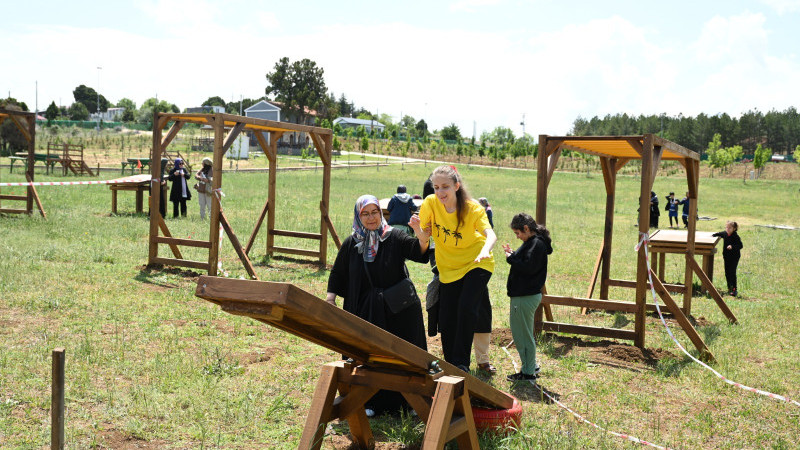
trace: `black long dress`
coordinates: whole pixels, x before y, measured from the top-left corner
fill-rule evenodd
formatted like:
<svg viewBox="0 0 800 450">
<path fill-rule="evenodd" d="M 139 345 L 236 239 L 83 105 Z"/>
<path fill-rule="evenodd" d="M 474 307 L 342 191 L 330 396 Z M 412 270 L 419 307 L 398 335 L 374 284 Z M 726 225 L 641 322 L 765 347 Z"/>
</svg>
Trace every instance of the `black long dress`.
<svg viewBox="0 0 800 450">
<path fill-rule="evenodd" d="M 344 298 L 343 309 L 427 351 L 427 347 L 421 305 L 414 305 L 396 314 L 391 312 L 371 286 L 364 270 L 369 270 L 369 275 L 375 288 L 389 288 L 407 276 L 406 259 L 421 263 L 428 263 L 427 252 L 421 253 L 418 239 L 410 236 L 398 229 L 392 229 L 389 236 L 380 244 L 374 261 L 365 263 L 362 256 L 355 247 L 356 242 L 350 235 L 343 243 L 338 253 L 329 277 L 327 291 Z M 405 403 L 401 395 L 395 392 L 380 391 L 366 405 L 378 413 L 396 411 Z"/>
</svg>

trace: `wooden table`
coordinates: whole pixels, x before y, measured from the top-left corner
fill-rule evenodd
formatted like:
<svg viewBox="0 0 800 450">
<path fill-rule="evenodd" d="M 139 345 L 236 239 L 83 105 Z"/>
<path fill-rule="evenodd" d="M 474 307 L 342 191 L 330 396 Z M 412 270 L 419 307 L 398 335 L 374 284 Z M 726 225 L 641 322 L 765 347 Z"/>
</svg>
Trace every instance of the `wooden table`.
<svg viewBox="0 0 800 450">
<path fill-rule="evenodd" d="M 649 251 L 651 255 L 651 267 L 658 275 L 659 278 L 663 283 L 665 275 L 665 255 L 668 253 L 685 254 L 687 249 L 687 244 L 688 232 L 685 230 L 657 230 L 650 237 Z M 716 252 L 716 245 L 720 238 L 712 236 L 713 232 L 703 232 L 697 231 L 695 234 L 695 254 L 703 257 L 702 264 L 702 268 L 710 280 L 713 280 L 714 256 Z"/>
<path fill-rule="evenodd" d="M 54 165 L 60 161 L 60 157 L 51 156 L 47 154 L 39 153 L 34 153 L 34 164 L 40 161 L 46 163 L 46 173 L 50 174 L 51 168 L 54 173 Z M 27 152 L 16 152 L 14 156 L 10 156 L 10 164 L 9 168 L 11 174 L 13 171 L 14 163 L 17 161 L 21 161 L 27 169 Z"/>
<path fill-rule="evenodd" d="M 150 186 L 151 175 L 147 174 L 140 174 L 119 179 L 117 182 L 111 183 L 109 185 L 112 195 L 111 209 L 113 214 L 117 214 L 117 195 L 118 191 L 136 191 L 136 213 L 143 213 L 143 197 L 145 192 L 149 192 Z"/>
</svg>

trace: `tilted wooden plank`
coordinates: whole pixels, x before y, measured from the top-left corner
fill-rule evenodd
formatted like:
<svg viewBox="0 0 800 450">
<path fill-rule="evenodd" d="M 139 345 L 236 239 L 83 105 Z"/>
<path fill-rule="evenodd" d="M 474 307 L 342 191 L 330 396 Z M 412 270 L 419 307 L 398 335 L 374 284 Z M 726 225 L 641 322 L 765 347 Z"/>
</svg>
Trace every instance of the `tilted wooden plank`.
<svg viewBox="0 0 800 450">
<path fill-rule="evenodd" d="M 593 299 L 587 298 L 571 297 L 544 295 L 541 302 L 544 304 L 581 307 L 595 309 L 627 312 L 631 313 L 636 311 L 636 304 L 631 302 L 608 300 Z"/>
<path fill-rule="evenodd" d="M 596 327 L 544 321 L 542 324 L 542 330 L 547 331 L 585 335 L 629 340 L 635 340 L 635 331 L 608 328 Z"/>
</svg>

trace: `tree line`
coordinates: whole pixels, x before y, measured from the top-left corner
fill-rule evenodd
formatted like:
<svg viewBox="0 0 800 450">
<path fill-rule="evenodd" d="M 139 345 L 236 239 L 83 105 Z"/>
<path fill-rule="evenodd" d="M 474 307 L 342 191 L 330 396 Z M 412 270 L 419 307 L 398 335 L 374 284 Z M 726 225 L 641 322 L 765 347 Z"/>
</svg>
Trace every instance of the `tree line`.
<svg viewBox="0 0 800 450">
<path fill-rule="evenodd" d="M 700 113 L 696 117 L 657 115 L 648 115 L 630 116 L 626 114 L 607 115 L 602 118 L 596 116 L 590 119 L 579 117 L 574 121 L 570 134 L 579 136 L 594 135 L 638 135 L 648 133 L 656 134 L 701 154 L 705 153 L 715 134 L 720 134 L 720 146 L 726 148 L 741 146 L 744 155 L 754 155 L 758 145 L 784 155 L 792 153 L 800 142 L 800 114 L 795 107 L 790 107 L 783 111 L 771 110 L 765 114 L 755 108 L 744 113 L 738 118 L 732 117 L 726 113 L 711 115 Z"/>
</svg>

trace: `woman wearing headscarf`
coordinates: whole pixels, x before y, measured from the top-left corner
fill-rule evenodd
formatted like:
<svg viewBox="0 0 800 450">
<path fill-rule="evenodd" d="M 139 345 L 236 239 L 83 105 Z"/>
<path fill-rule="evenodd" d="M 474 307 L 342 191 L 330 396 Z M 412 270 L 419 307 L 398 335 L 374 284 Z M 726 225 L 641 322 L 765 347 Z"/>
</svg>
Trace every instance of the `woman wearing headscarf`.
<svg viewBox="0 0 800 450">
<path fill-rule="evenodd" d="M 174 166 L 169 172 L 168 179 L 173 182 L 170 192 L 170 201 L 173 202 L 173 217 L 178 217 L 179 211 L 179 207 L 181 216 L 185 217 L 187 213 L 187 200 L 191 200 L 191 192 L 187 182 L 191 177 L 191 175 L 184 165 L 184 161 L 180 158 L 175 158 Z"/>
<path fill-rule="evenodd" d="M 363 195 L 356 200 L 351 234 L 343 242 L 329 276 L 326 301 L 335 305 L 336 296 L 343 297 L 343 309 L 423 349 L 427 348 L 421 305 L 417 302 L 398 312 L 393 312 L 378 291 L 394 286 L 409 276 L 404 261 L 409 260 L 421 263 L 428 263 L 427 251 L 430 234 L 421 231 L 418 217 L 413 215 L 409 224 L 417 234 L 413 238 L 403 231 L 393 228 L 386 223 L 377 198 L 371 195 Z M 402 396 L 395 392 L 380 391 L 367 404 L 368 414 L 395 411 L 403 405 Z"/>
<path fill-rule="evenodd" d="M 210 214 L 211 209 L 212 193 L 213 188 L 212 183 L 213 174 L 212 167 L 212 160 L 206 156 L 202 161 L 202 168 L 194 175 L 198 182 L 195 186 L 198 192 L 200 215 L 201 220 L 205 220 L 206 212 L 207 210 Z"/>
</svg>

